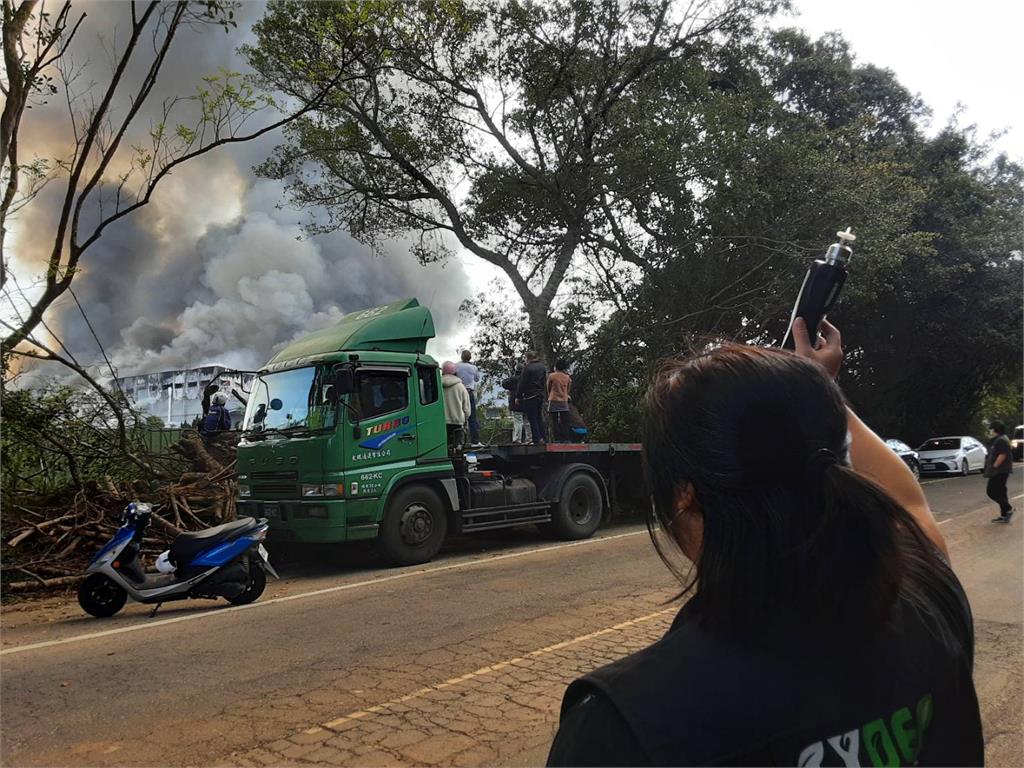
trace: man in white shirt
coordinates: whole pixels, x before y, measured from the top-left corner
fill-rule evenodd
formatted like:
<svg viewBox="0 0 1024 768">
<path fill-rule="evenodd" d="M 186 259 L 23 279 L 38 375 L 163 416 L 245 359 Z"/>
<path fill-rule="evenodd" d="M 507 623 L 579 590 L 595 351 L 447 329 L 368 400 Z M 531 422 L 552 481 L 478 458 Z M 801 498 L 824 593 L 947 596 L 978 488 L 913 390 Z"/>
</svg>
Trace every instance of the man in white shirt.
<svg viewBox="0 0 1024 768">
<path fill-rule="evenodd" d="M 477 419 L 477 406 L 476 389 L 481 377 L 479 369 L 470 362 L 472 358 L 470 350 L 462 350 L 461 355 L 461 361 L 456 366 L 456 374 L 469 392 L 471 405 L 471 413 L 468 423 L 470 432 L 471 448 L 481 448 L 479 423 Z"/>
</svg>

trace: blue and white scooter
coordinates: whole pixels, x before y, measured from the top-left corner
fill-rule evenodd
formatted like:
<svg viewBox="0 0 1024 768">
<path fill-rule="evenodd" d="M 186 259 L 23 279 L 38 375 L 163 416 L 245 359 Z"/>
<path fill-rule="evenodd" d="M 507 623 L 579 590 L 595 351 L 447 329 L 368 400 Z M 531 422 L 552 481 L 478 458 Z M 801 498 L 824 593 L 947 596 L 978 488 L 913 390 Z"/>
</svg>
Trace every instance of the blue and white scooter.
<svg viewBox="0 0 1024 768">
<path fill-rule="evenodd" d="M 169 550 L 157 560 L 158 573 L 144 573 L 139 556 L 143 537 L 151 516 L 151 505 L 133 501 L 124 510 L 121 526 L 110 541 L 97 553 L 86 570 L 86 577 L 78 589 L 78 602 L 86 612 L 96 617 L 110 617 L 122 609 L 128 597 L 143 604 L 156 604 L 151 617 L 163 602 L 193 598 L 225 598 L 235 606 L 250 603 L 259 598 L 266 586 L 266 573 L 279 577 L 270 564 L 267 551 L 262 543 L 268 531 L 266 519 L 245 518 L 201 531 L 180 533 L 173 541 Z"/>
</svg>

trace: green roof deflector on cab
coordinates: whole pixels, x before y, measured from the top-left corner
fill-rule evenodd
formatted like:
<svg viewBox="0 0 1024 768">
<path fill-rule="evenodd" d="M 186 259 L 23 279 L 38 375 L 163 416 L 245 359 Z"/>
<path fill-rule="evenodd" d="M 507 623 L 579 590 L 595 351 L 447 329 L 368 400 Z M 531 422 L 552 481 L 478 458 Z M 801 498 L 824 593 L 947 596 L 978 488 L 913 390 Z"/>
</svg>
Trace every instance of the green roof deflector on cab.
<svg viewBox="0 0 1024 768">
<path fill-rule="evenodd" d="M 286 346 L 271 359 L 267 367 L 280 367 L 289 362 L 343 350 L 375 350 L 424 354 L 427 340 L 436 336 L 431 311 L 412 298 L 377 307 L 361 310 L 344 316 L 338 324 L 312 333 Z"/>
</svg>

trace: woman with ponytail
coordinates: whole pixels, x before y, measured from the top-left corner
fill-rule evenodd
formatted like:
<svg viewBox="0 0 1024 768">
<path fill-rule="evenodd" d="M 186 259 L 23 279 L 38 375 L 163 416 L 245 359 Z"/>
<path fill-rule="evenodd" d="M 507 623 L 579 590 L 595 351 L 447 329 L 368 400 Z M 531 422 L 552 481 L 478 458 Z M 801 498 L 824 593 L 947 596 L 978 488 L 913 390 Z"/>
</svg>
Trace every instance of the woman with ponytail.
<svg viewBox="0 0 1024 768">
<path fill-rule="evenodd" d="M 834 380 L 843 359 L 839 331 L 825 322 L 822 339 L 813 349 L 802 321 L 796 321 L 796 353 L 745 345 L 724 345 L 699 356 L 666 361 L 647 391 L 643 458 L 654 505 L 648 527 L 659 555 L 681 580 L 688 599 L 664 638 L 650 647 L 575 681 L 565 693 L 560 727 L 549 757 L 549 765 L 980 765 L 985 754 L 973 677 L 973 626 L 967 599 L 948 562 L 948 552 L 921 488 L 903 462 L 848 407 Z M 685 575 L 656 535 L 658 527 L 693 566 Z"/>
</svg>

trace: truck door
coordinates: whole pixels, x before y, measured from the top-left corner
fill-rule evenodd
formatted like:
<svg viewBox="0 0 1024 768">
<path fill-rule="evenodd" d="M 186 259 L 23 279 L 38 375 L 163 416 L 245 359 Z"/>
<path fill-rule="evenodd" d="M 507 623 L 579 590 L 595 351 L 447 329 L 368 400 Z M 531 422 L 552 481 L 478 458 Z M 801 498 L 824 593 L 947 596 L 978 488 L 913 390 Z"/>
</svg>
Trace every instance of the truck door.
<svg viewBox="0 0 1024 768">
<path fill-rule="evenodd" d="M 351 397 L 351 403 L 359 415 L 359 425 L 352 424 L 352 415 L 347 413 L 348 422 L 359 429 L 348 432 L 351 437 L 349 444 L 350 471 L 346 473 L 346 493 L 350 499 L 379 496 L 395 472 L 416 464 L 417 442 L 416 398 L 411 396 L 414 381 L 408 366 L 362 366 L 356 371 L 354 392 Z"/>
</svg>

